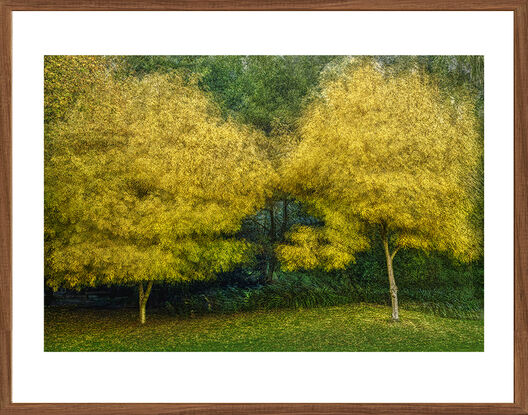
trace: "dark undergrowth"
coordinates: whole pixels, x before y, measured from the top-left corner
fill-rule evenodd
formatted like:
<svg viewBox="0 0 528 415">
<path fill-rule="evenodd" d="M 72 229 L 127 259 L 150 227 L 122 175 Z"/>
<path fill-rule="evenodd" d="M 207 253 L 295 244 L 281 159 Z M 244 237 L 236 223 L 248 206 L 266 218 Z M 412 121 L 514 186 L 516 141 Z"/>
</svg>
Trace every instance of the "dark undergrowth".
<svg viewBox="0 0 528 415">
<path fill-rule="evenodd" d="M 270 284 L 243 287 L 234 285 L 230 286 L 216 287 L 192 293 L 180 292 L 158 306 L 169 314 L 183 316 L 232 313 L 244 311 L 267 310 L 289 308 L 308 308 L 333 306 L 363 302 L 385 305 L 391 304 L 387 285 L 364 283 L 360 284 L 345 276 L 335 276 L 294 273 L 279 273 L 276 280 Z M 455 289 L 438 287 L 432 289 L 400 287 L 399 292 L 400 307 L 404 309 L 426 312 L 443 317 L 467 319 L 481 319 L 483 315 L 483 302 L 477 288 L 466 286 Z"/>
<path fill-rule="evenodd" d="M 148 308 L 165 314 L 184 317 L 213 314 L 225 314 L 260 310 L 314 308 L 363 303 L 391 305 L 383 253 L 380 248 L 359 256 L 356 263 L 346 270 L 338 272 L 278 272 L 272 284 L 264 283 L 261 273 L 249 270 L 240 270 L 219 275 L 217 279 L 208 281 L 196 281 L 185 284 L 155 284 L 148 302 Z M 483 261 L 470 264 L 459 264 L 452 259 L 436 254 L 425 254 L 418 251 L 401 251 L 394 263 L 400 307 L 405 310 L 419 311 L 442 317 L 475 320 L 482 320 L 484 306 Z M 110 308 L 137 307 L 137 287 L 101 287 L 93 290 L 85 290 L 80 293 L 63 292 L 55 294 L 48 305 Z"/>
</svg>

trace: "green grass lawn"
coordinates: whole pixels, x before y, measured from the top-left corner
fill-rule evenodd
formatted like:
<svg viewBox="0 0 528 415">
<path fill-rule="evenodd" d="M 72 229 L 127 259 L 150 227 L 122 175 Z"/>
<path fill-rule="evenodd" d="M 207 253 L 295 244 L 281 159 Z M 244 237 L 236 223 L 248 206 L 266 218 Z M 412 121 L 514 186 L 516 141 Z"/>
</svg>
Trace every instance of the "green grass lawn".
<svg viewBox="0 0 528 415">
<path fill-rule="evenodd" d="M 262 311 L 223 315 L 211 315 L 185 319 L 149 312 L 147 316 L 147 323 L 142 327 L 138 324 L 136 310 L 85 310 L 48 307 L 45 311 L 45 351 L 484 351 L 484 320 L 465 320 L 444 318 L 416 311 L 400 310 L 401 321 L 396 323 L 390 321 L 390 307 L 368 304 L 350 305 L 310 309 Z"/>
</svg>

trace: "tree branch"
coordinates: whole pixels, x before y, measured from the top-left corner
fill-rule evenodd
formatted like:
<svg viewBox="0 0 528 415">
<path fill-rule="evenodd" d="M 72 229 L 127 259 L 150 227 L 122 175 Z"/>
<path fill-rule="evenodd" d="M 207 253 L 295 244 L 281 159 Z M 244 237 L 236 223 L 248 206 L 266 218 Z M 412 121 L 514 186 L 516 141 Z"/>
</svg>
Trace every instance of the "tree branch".
<svg viewBox="0 0 528 415">
<path fill-rule="evenodd" d="M 248 218 L 249 220 L 263 228 L 266 232 L 269 232 L 269 228 L 268 228 L 264 225 L 259 222 L 253 218 L 249 217 L 251 218 Z"/>
<path fill-rule="evenodd" d="M 147 288 L 144 297 L 145 303 L 148 299 L 153 285 L 153 282 L 154 281 L 150 280 L 147 285 Z"/>
</svg>

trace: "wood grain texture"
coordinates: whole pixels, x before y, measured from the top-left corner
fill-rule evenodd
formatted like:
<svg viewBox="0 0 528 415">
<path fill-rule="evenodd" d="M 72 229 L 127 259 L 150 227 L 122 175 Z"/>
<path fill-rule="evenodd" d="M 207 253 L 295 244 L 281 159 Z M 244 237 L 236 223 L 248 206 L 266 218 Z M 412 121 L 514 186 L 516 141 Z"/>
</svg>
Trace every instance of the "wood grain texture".
<svg viewBox="0 0 528 415">
<path fill-rule="evenodd" d="M 527 413 L 514 404 L 496 404 L 490 405 L 480 404 L 428 404 L 311 404 L 276 404 L 271 404 L 17 404 L 11 405 L 3 414 L 7 415 L 30 414 L 46 415 L 61 414 L 89 415 L 94 414 L 123 415 L 143 415 L 152 414 L 175 415 L 202 414 L 227 415 L 238 414 L 261 415 L 280 415 L 309 414 L 313 415 L 334 414 L 342 414 L 371 415 L 375 414 L 414 415 L 434 414 L 449 415 L 495 415 L 504 414 L 519 415 Z"/>
<path fill-rule="evenodd" d="M 513 10 L 521 6 L 526 0 L 493 0 L 489 1 L 481 0 L 444 0 L 440 1 L 428 0 L 259 0 L 151 0 L 31 0 L 5 0 L 6 6 L 17 10 L 161 10 L 299 10 L 368 10 L 372 11 L 383 10 Z"/>
<path fill-rule="evenodd" d="M 514 391 L 516 403 L 528 413 L 528 259 L 528 97 L 528 2 L 524 2 L 516 11 L 515 16 L 515 110 L 515 133 L 514 178 L 515 196 L 514 201 L 515 217 L 514 244 L 515 266 L 515 297 L 514 301 L 515 309 L 514 363 L 515 381 Z"/>
<path fill-rule="evenodd" d="M 294 10 L 446 10 L 513 10 L 522 6 L 525 0 L 493 0 L 489 1 L 477 0 L 445 0 L 441 1 L 423 0 L 288 0 L 184 0 L 91 0 L 3 0 L 6 6 L 15 10 L 153 10 Z"/>
<path fill-rule="evenodd" d="M 424 0 L 345 0 L 324 1 L 246 0 L 241 1 L 225 0 L 188 0 L 184 1 L 154 0 L 0 0 L 0 259 L 0 414 L 76 414 L 80 415 L 99 414 L 131 415 L 154 414 L 315 414 L 448 414 L 452 415 L 473 414 L 528 414 L 528 188 L 528 141 L 528 0 L 493 0 L 487 1 L 453 0 L 434 1 Z M 285 404 L 43 404 L 12 404 L 11 398 L 11 177 L 11 14 L 13 10 L 247 10 L 511 10 L 515 11 L 515 210 L 515 341 L 515 404 Z"/>
<path fill-rule="evenodd" d="M 11 37 L 11 14 L 8 8 L 1 5 L 0 10 L 0 148 L 0 409 L 11 401 L 11 334 L 12 330 L 11 321 L 11 276 L 12 272 L 11 263 L 11 163 Z"/>
</svg>

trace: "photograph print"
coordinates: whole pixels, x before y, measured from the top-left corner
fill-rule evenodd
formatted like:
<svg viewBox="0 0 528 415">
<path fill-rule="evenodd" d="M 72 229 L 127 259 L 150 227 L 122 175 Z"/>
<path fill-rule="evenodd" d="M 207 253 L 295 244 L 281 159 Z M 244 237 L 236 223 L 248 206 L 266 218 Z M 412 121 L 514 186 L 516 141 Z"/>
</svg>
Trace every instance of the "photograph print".
<svg viewBox="0 0 528 415">
<path fill-rule="evenodd" d="M 441 352 L 484 352 L 484 56 L 276 56 L 128 56 L 46 55 L 44 61 L 44 350 L 48 352 Z"/>
</svg>

